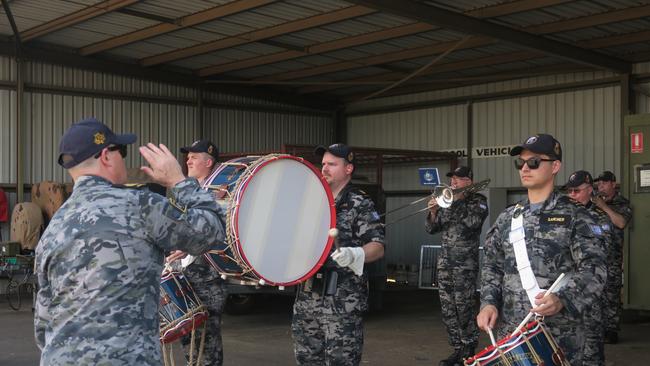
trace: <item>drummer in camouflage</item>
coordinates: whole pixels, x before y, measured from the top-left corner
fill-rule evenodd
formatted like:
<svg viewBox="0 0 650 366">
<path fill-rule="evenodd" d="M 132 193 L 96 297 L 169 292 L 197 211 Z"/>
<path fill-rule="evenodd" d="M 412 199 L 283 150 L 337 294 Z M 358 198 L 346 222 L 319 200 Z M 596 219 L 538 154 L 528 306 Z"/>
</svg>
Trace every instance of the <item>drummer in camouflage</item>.
<svg viewBox="0 0 650 366">
<path fill-rule="evenodd" d="M 173 252 L 166 258 L 167 262 L 172 262 L 180 258 L 185 266 L 183 272 L 198 297 L 208 310 L 208 318 L 205 327 L 205 339 L 202 359 L 195 365 L 200 366 L 219 366 L 223 364 L 223 345 L 221 333 L 221 318 L 224 310 L 227 297 L 227 289 L 225 281 L 221 278 L 219 273 L 210 267 L 203 256 L 195 257 L 189 256 L 184 252 L 179 250 Z M 188 176 L 196 178 L 203 187 L 208 177 L 217 165 L 218 149 L 210 140 L 197 140 L 190 145 L 181 148 L 181 152 L 187 155 Z M 194 341 L 194 349 L 192 353 L 192 335 L 188 334 L 182 338 L 181 342 L 183 346 L 188 363 L 192 362 L 189 355 L 199 355 L 201 346 L 200 342 Z"/>
<path fill-rule="evenodd" d="M 474 320 L 478 312 L 478 296 L 477 287 L 479 268 L 479 250 L 481 229 L 488 214 L 487 198 L 479 193 L 468 194 L 459 193 L 449 208 L 440 208 L 434 197 L 429 203 L 430 210 L 425 222 L 425 230 L 431 234 L 442 232 L 442 245 L 437 264 L 437 275 L 439 286 L 439 294 L 443 321 L 447 331 L 449 343 L 454 350 L 450 356 L 440 362 L 440 366 L 453 366 L 462 364 L 462 359 L 473 356 L 478 342 L 479 333 Z M 472 185 L 473 175 L 470 167 L 460 166 L 447 174 L 451 179 L 451 189 L 457 189 Z"/>
<path fill-rule="evenodd" d="M 335 144 L 326 148 L 322 146 L 316 149 L 316 155 L 322 158 L 322 174 L 332 190 L 336 204 L 337 240 L 341 248 L 335 250 L 320 271 L 300 286 L 295 299 L 292 323 L 295 356 L 298 365 L 360 365 L 363 345 L 363 333 L 362 314 L 367 310 L 368 292 L 368 279 L 364 269 L 364 263 L 369 263 L 384 257 L 384 228 L 370 198 L 362 191 L 350 184 L 355 160 L 354 152 L 345 144 Z"/>
<path fill-rule="evenodd" d="M 39 288 L 35 308 L 35 340 L 42 352 L 40 365 L 160 365 L 162 361 L 159 338 L 159 287 L 165 251 L 180 249 L 197 255 L 206 251 L 213 242 L 224 239 L 224 229 L 219 218 L 219 210 L 212 196 L 200 188 L 196 179 L 183 177 L 181 168 L 173 154 L 163 145 L 148 144 L 138 149 L 150 166 L 141 168 L 155 181 L 171 191 L 169 199 L 145 190 L 123 186 L 126 181 L 125 159 L 128 145 L 137 141 L 133 134 L 116 135 L 105 125 L 95 119 L 88 119 L 72 125 L 61 138 L 59 164 L 68 170 L 75 183 L 72 195 L 56 213 L 42 237 L 36 251 L 36 268 Z"/>
<path fill-rule="evenodd" d="M 574 366 L 583 365 L 583 347 L 585 336 L 584 312 L 602 295 L 606 277 L 606 256 L 601 228 L 583 206 L 577 205 L 554 189 L 554 180 L 561 167 L 562 153 L 560 143 L 550 135 L 538 134 L 527 139 L 525 143 L 512 149 L 511 155 L 518 156 L 515 162 L 522 184 L 527 190 L 527 199 L 501 213 L 487 235 L 482 273 L 481 310 L 477 318 L 478 326 L 484 330 L 497 328 L 500 338 L 514 331 L 519 323 L 532 311 L 544 317 L 551 334 L 561 347 L 568 362 Z M 556 291 L 544 297 L 545 292 L 562 272 L 566 274 L 567 282 Z M 519 255 L 515 256 L 515 250 L 519 250 Z"/>
</svg>

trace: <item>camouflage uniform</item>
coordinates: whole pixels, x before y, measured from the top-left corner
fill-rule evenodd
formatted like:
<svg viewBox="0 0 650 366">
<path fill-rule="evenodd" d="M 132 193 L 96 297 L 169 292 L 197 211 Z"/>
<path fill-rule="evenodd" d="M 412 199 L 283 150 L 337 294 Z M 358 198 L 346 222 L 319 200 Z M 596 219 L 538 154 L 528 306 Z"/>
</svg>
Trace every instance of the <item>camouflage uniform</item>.
<svg viewBox="0 0 650 366">
<path fill-rule="evenodd" d="M 623 282 L 623 252 L 624 230 L 613 225 L 614 235 L 614 240 L 608 251 L 608 264 L 607 268 L 608 274 L 605 288 L 606 304 L 603 315 L 605 326 L 605 331 L 609 331 L 618 332 L 622 305 L 621 300 L 621 293 Z M 622 215 L 628 224 L 632 218 L 632 211 L 629 201 L 619 194 L 616 194 L 611 201 L 607 202 L 608 206 L 618 213 Z"/>
<path fill-rule="evenodd" d="M 201 365 L 223 365 L 223 346 L 221 334 L 221 318 L 227 297 L 227 291 L 225 283 L 220 277 L 218 273 L 207 264 L 203 256 L 195 258 L 195 261 L 182 271 L 189 281 L 196 294 L 201 301 L 208 309 L 208 315 L 204 345 L 203 358 Z M 187 335 L 181 340 L 185 353 L 186 358 L 189 362 L 189 358 L 191 339 L 191 335 Z M 199 351 L 200 343 L 195 338 L 195 349 L 193 354 L 196 358 Z M 195 337 L 201 336 L 198 332 Z"/>
<path fill-rule="evenodd" d="M 160 365 L 162 361 L 159 337 L 159 321 L 160 281 L 165 251 L 179 249 L 194 254 L 205 252 L 215 241 L 224 239 L 224 230 L 219 218 L 219 210 L 211 195 L 201 189 L 195 179 L 186 179 L 172 188 L 170 199 L 147 191 L 115 186 L 105 179 L 95 176 L 84 176 L 77 179 L 73 194 L 56 213 L 37 247 L 36 262 L 39 289 L 35 312 L 35 331 L 36 343 L 42 351 L 40 365 Z"/>
<path fill-rule="evenodd" d="M 586 328 L 584 350 L 583 365 L 596 366 L 603 366 L 605 362 L 604 347 L 604 335 L 605 331 L 603 321 L 603 309 L 606 304 L 606 299 L 604 293 L 597 293 L 597 300 L 584 310 L 584 316 Z M 589 201 L 585 207 L 586 207 L 594 220 L 601 228 L 603 236 L 603 249 L 606 253 L 614 242 L 613 224 L 605 212 Z"/>
<path fill-rule="evenodd" d="M 571 202 L 569 198 L 553 192 L 546 201 L 533 207 L 526 200 L 523 204 L 525 239 L 532 270 L 541 288 L 548 288 L 562 272 L 568 276 L 567 284 L 556 293 L 563 305 L 562 311 L 544 319 L 553 336 L 565 353 L 572 366 L 582 365 L 582 351 L 585 335 L 583 312 L 597 299 L 597 295 L 603 291 L 606 274 L 606 262 L 602 233 L 600 228 L 585 209 Z M 484 247 L 485 253 L 482 275 L 481 308 L 488 305 L 493 305 L 500 311 L 497 325 L 499 337 L 503 337 L 514 330 L 518 324 L 526 317 L 531 307 L 528 297 L 522 286 L 516 263 L 513 247 L 509 240 L 511 221 L 515 207 L 510 207 L 500 214 L 487 236 Z"/>
<path fill-rule="evenodd" d="M 479 254 L 480 236 L 482 225 L 488 214 L 487 199 L 482 194 L 473 194 L 462 200 L 455 200 L 449 208 L 439 208 L 434 218 L 429 212 L 425 224 L 426 231 L 431 234 L 442 232 L 442 245 L 437 264 L 437 274 L 440 300 L 442 312 L 442 318 L 447 330 L 449 344 L 455 349 L 459 350 L 463 348 L 470 350 L 472 355 L 478 341 L 478 329 L 476 325 L 475 318 L 478 312 L 478 298 L 477 288 L 479 265 Z"/>
<path fill-rule="evenodd" d="M 348 268 L 339 267 L 334 261 L 328 258 L 328 262 L 319 273 L 299 288 L 295 299 L 292 323 L 295 355 L 298 365 L 358 365 L 361 361 L 363 341 L 362 313 L 367 310 L 368 288 L 368 280 L 366 272 L 361 276 L 357 276 Z M 361 191 L 348 184 L 336 198 L 338 239 L 341 247 L 360 247 L 369 242 L 384 243 L 384 229 L 375 210 L 373 202 Z M 338 279 L 334 295 L 326 295 L 327 280 L 321 281 L 317 278 L 322 274 L 329 279 L 335 272 Z"/>
</svg>

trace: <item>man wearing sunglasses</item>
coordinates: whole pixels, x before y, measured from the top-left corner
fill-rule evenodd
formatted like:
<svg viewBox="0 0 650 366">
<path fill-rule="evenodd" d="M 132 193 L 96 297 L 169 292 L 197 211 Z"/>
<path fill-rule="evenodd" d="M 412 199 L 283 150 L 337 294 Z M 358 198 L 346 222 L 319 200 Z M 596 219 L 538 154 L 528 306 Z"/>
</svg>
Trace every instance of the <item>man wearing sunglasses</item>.
<svg viewBox="0 0 650 366">
<path fill-rule="evenodd" d="M 153 181 L 167 187 L 171 195 L 170 199 L 148 191 L 123 186 L 127 178 L 125 162 L 126 146 L 137 141 L 134 134 L 117 135 L 95 118 L 74 123 L 61 138 L 59 162 L 68 171 L 75 183 L 73 193 L 53 217 L 36 248 L 36 269 L 39 287 L 35 309 L 35 339 L 41 352 L 41 365 L 100 365 L 160 365 L 162 358 L 159 337 L 159 322 L 160 280 L 165 252 L 178 249 L 197 255 L 208 250 L 212 242 L 224 239 L 225 231 L 219 217 L 219 210 L 212 196 L 201 188 L 195 178 L 185 178 L 175 157 L 166 146 L 149 143 L 138 150 L 150 166 L 141 168 Z"/>
<path fill-rule="evenodd" d="M 632 209 L 628 200 L 616 191 L 616 177 L 612 171 L 605 171 L 595 179 L 598 189 L 598 195 L 594 198 L 593 202 L 608 215 L 612 222 L 615 240 L 609 253 L 608 258 L 608 275 L 605 290 L 607 300 L 607 304 L 604 309 L 605 332 L 605 337 L 606 343 L 614 344 L 618 342 L 618 336 L 621 308 L 622 308 L 621 297 L 621 291 L 623 282 L 623 251 L 624 229 L 632 218 Z"/>
<path fill-rule="evenodd" d="M 434 198 L 429 203 L 430 211 L 425 222 L 425 230 L 431 234 L 442 232 L 442 246 L 437 263 L 437 274 L 443 322 L 447 330 L 449 344 L 454 348 L 453 354 L 440 362 L 440 366 L 448 366 L 461 365 L 463 358 L 473 357 L 478 341 L 479 332 L 474 319 L 478 310 L 478 295 L 477 290 L 480 236 L 482 225 L 488 214 L 487 198 L 477 192 L 466 197 L 462 194 L 454 199 L 452 205 L 447 208 L 440 208 Z M 471 169 L 464 165 L 446 174 L 451 178 L 451 188 L 456 189 L 466 187 L 472 184 L 473 175 Z"/>
<path fill-rule="evenodd" d="M 207 366 L 219 366 L 223 364 L 223 345 L 221 333 L 221 319 L 227 297 L 227 292 L 225 282 L 215 270 L 210 267 L 203 256 L 188 256 L 187 253 L 179 250 L 172 253 L 167 257 L 167 261 L 172 262 L 180 258 L 184 268 L 183 272 L 201 301 L 208 308 L 208 317 L 205 332 L 205 337 L 203 355 L 200 365 Z M 217 147 L 210 140 L 196 140 L 189 146 L 180 148 L 181 153 L 187 154 L 186 164 L 188 169 L 188 176 L 196 179 L 204 187 L 207 179 L 217 165 L 218 153 Z M 187 361 L 191 362 L 190 357 L 192 342 L 192 336 L 188 334 L 181 339 Z M 201 347 L 200 342 L 195 341 L 193 355 L 198 355 Z"/>
<path fill-rule="evenodd" d="M 501 213 L 488 233 L 485 244 L 485 259 L 482 273 L 481 310 L 477 318 L 478 327 L 486 331 L 496 328 L 498 337 L 503 337 L 515 330 L 518 325 L 531 311 L 545 317 L 545 323 L 571 365 L 582 365 L 585 328 L 583 313 L 598 297 L 604 286 L 606 274 L 605 255 L 602 231 L 585 208 L 577 205 L 554 189 L 554 179 L 561 168 L 562 152 L 560 144 L 552 135 L 540 134 L 530 137 L 522 144 L 512 149 L 510 154 L 517 157 L 514 162 L 522 184 L 527 190 L 527 199 Z M 544 297 L 546 291 L 562 272 L 568 280 L 557 290 Z"/>
<path fill-rule="evenodd" d="M 603 243 L 605 245 L 604 249 L 608 254 L 611 249 L 613 241 L 613 225 L 607 214 L 591 201 L 595 198 L 593 187 L 594 180 L 589 172 L 582 170 L 572 173 L 564 187 L 567 192 L 568 197 L 578 204 L 586 207 L 598 225 L 599 225 L 605 239 Z M 587 365 L 605 365 L 604 344 L 603 307 L 606 305 L 606 299 L 603 293 L 600 293 L 597 300 L 593 302 L 591 306 L 584 311 L 584 316 L 586 327 L 583 364 Z"/>
</svg>

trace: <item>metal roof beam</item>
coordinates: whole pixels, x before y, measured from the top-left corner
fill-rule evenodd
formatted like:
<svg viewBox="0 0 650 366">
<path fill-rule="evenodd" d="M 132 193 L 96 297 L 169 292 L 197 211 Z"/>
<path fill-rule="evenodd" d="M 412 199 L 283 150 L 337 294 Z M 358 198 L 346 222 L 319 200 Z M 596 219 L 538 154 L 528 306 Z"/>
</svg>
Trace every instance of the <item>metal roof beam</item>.
<svg viewBox="0 0 650 366">
<path fill-rule="evenodd" d="M 272 3 L 275 0 L 239 0 L 222 5 L 176 19 L 173 23 L 162 23 L 119 36 L 110 38 L 79 49 L 79 53 L 85 56 L 105 51 L 121 46 L 146 39 L 206 22 L 222 17 L 234 14 Z"/>
<path fill-rule="evenodd" d="M 353 36 L 309 46 L 299 52 L 288 51 L 257 57 L 210 66 L 199 70 L 199 75 L 205 76 L 249 68 L 292 59 L 304 56 L 313 55 L 390 39 L 411 35 L 436 29 L 437 27 L 427 23 L 417 22 L 409 24 Z M 501 16 L 565 3 L 576 0 L 520 0 L 503 4 L 493 5 L 477 9 L 469 10 L 464 14 L 480 18 Z"/>
<path fill-rule="evenodd" d="M 527 60 L 538 58 L 544 55 L 534 51 L 521 51 L 511 53 L 492 56 L 455 62 L 442 63 L 433 68 L 424 71 L 418 76 L 437 74 L 445 72 L 462 70 L 480 67 Z M 633 33 L 606 37 L 583 41 L 579 42 L 581 46 L 588 49 L 604 48 L 634 43 L 650 42 L 650 31 L 641 31 Z M 406 75 L 406 73 L 400 73 L 393 72 L 353 79 L 339 80 L 342 82 L 340 86 L 333 85 L 311 86 L 301 88 L 298 92 L 302 94 L 321 92 L 329 90 L 342 88 L 343 82 L 358 83 L 369 81 L 394 81 Z"/>
<path fill-rule="evenodd" d="M 15 39 L 14 44 L 17 54 L 20 54 L 21 49 L 22 45 L 22 40 L 14 19 L 11 9 L 9 6 L 9 0 L 2 0 L 2 5 L 6 16 L 9 22 L 11 27 L 14 34 Z"/>
<path fill-rule="evenodd" d="M 370 14 L 376 12 L 376 10 L 360 6 L 353 6 L 330 12 L 296 20 L 270 27 L 256 30 L 249 32 L 177 50 L 141 59 L 140 63 L 145 66 L 151 66 L 163 63 L 171 62 L 219 50 L 262 40 L 298 31 L 329 24 Z M 199 73 L 200 77 L 208 74 L 203 74 Z"/>
<path fill-rule="evenodd" d="M 388 62 L 400 61 L 414 58 L 431 56 L 444 51 L 447 47 L 451 47 L 455 41 L 435 44 L 436 45 L 416 48 L 384 54 L 385 62 L 381 59 L 373 56 L 356 59 L 351 62 L 347 61 L 332 63 L 300 70 L 285 72 L 255 79 L 259 81 L 278 80 L 286 80 L 307 77 L 322 74 L 353 69 L 368 66 L 378 65 Z M 536 26 L 526 27 L 524 30 L 531 33 L 534 28 L 543 33 L 550 33 L 560 28 L 565 31 L 581 29 L 585 26 L 595 26 L 609 23 L 612 18 L 604 18 L 599 14 L 577 18 L 565 21 L 561 21 L 545 24 L 543 30 Z M 615 16 L 618 21 L 631 20 L 639 18 L 650 12 L 650 5 L 645 5 L 632 8 L 634 12 L 626 11 Z M 474 37 L 473 42 L 463 44 L 459 49 L 471 48 L 488 45 L 494 42 L 488 38 Z M 440 51 L 437 46 L 443 47 L 443 51 Z M 561 25 L 561 27 L 555 27 L 556 24 Z M 483 43 L 476 41 L 483 40 Z"/>
<path fill-rule="evenodd" d="M 387 0 L 348 0 L 349 2 L 374 8 L 388 13 L 426 22 L 464 33 L 486 36 L 522 47 L 539 51 L 551 56 L 560 57 L 566 60 L 622 73 L 629 73 L 633 69 L 630 62 L 584 49 L 500 25 L 488 22 L 447 10 L 410 0 L 402 0 L 398 2 Z"/>
<path fill-rule="evenodd" d="M 203 80 L 196 76 L 165 70 L 158 70 L 147 68 L 137 65 L 95 58 L 83 57 L 70 52 L 65 52 L 58 50 L 51 50 L 33 46 L 23 45 L 22 50 L 22 56 L 27 60 L 36 60 L 53 64 L 59 64 L 64 66 L 91 70 L 112 74 L 121 75 L 138 79 L 142 79 L 194 88 L 198 88 L 200 84 L 205 90 L 228 94 L 273 101 L 320 111 L 332 111 L 338 108 L 338 101 L 325 98 L 310 98 L 275 88 L 257 86 L 253 87 L 228 85 L 229 86 L 209 85 L 202 84 Z M 16 55 L 10 43 L 0 43 L 0 55 L 15 57 Z"/>
<path fill-rule="evenodd" d="M 140 0 L 107 0 L 97 4 L 92 5 L 73 13 L 61 17 L 29 29 L 21 33 L 21 37 L 26 41 L 51 33 L 64 28 L 73 26 L 84 21 L 97 17 L 133 4 Z"/>
</svg>

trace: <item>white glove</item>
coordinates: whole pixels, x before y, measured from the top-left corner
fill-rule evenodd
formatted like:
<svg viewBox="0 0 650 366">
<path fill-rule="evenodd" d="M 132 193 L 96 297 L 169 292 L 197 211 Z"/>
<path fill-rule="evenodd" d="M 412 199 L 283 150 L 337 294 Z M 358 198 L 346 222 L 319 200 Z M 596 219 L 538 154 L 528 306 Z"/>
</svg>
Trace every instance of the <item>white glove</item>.
<svg viewBox="0 0 650 366">
<path fill-rule="evenodd" d="M 345 247 L 338 249 L 332 253 L 331 257 L 335 262 L 342 267 L 349 267 L 357 276 L 361 276 L 363 273 L 363 269 L 365 258 L 365 253 L 362 247 Z"/>
</svg>

